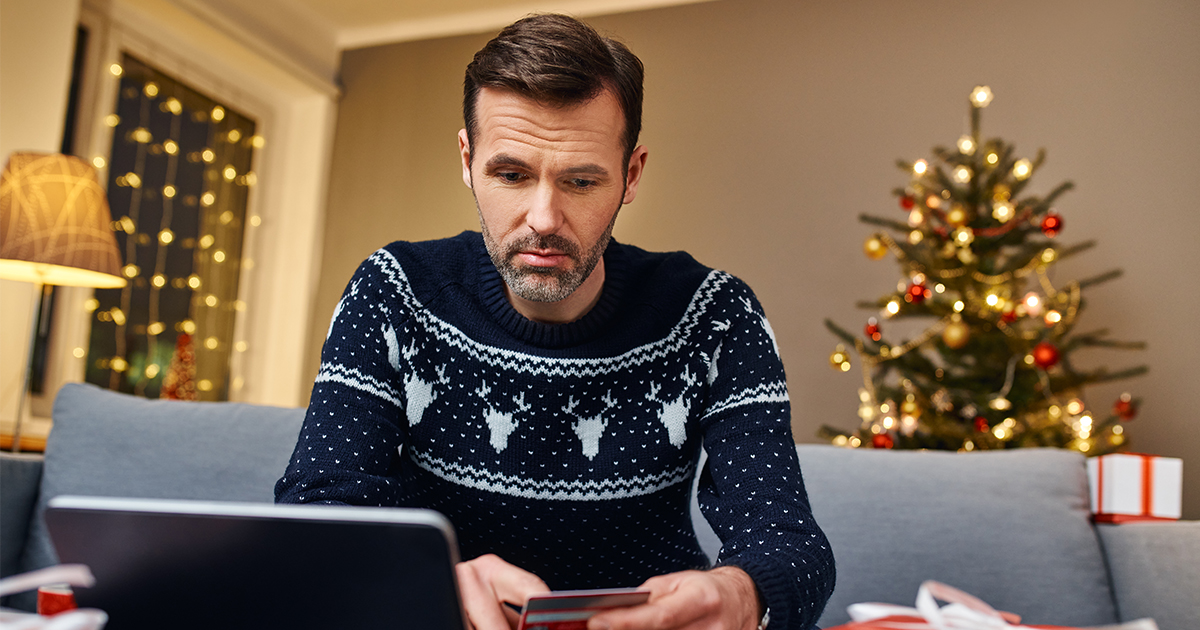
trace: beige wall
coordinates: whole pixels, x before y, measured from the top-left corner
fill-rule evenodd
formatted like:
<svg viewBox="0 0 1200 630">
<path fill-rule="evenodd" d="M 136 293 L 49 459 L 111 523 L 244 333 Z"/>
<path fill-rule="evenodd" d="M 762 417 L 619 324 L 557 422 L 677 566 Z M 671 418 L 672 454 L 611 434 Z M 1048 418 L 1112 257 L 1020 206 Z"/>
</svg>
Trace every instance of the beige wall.
<svg viewBox="0 0 1200 630">
<path fill-rule="evenodd" d="M 828 316 L 856 329 L 869 314 L 853 307 L 856 299 L 874 299 L 894 287 L 900 276 L 894 261 L 868 262 L 860 247 L 869 230 L 855 220 L 860 211 L 902 217 L 889 191 L 907 181 L 892 162 L 925 156 L 933 144 L 950 144 L 966 129 L 966 93 L 977 83 L 988 83 L 998 96 L 985 115 L 984 134 L 1004 136 L 1029 156 L 1044 145 L 1050 156 L 1032 189 L 1043 193 L 1063 179 L 1074 179 L 1078 189 L 1060 202 L 1067 242 L 1095 238 L 1101 245 L 1089 255 L 1057 266 L 1059 282 L 1122 266 L 1125 278 L 1089 291 L 1082 329 L 1109 327 L 1118 337 L 1147 340 L 1150 350 L 1135 355 L 1094 350 L 1083 363 L 1115 367 L 1149 362 L 1151 376 L 1088 390 L 1091 407 L 1104 411 L 1125 388 L 1146 398 L 1142 413 L 1129 427 L 1135 449 L 1185 458 L 1185 515 L 1200 519 L 1200 431 L 1193 430 L 1197 409 L 1196 380 L 1200 335 L 1191 319 L 1200 308 L 1200 254 L 1195 242 L 1200 226 L 1195 190 L 1200 166 L 1200 37 L 1200 5 L 1186 0 L 1141 2 L 1103 0 L 981 2 L 894 0 L 834 2 L 727 0 L 719 2 L 596 18 L 591 23 L 626 40 L 648 66 L 644 140 L 651 151 L 639 200 L 624 210 L 616 236 L 651 249 L 687 249 L 703 262 L 738 274 L 755 288 L 770 315 L 788 371 L 797 441 L 811 442 L 820 423 L 855 427 L 857 376 L 831 372 L 827 359 L 835 343 L 821 323 Z M 455 143 L 462 69 L 487 36 L 467 36 L 348 52 L 343 63 L 345 95 L 341 105 L 331 182 L 323 268 L 309 342 L 307 376 L 314 376 L 330 313 L 358 262 L 389 240 L 443 237 L 476 226 L 472 200 L 460 180 Z"/>
<path fill-rule="evenodd" d="M 61 146 L 80 0 L 3 0 L 0 4 L 0 162 L 7 163 L 8 156 L 15 151 L 58 152 Z M 0 279 L 0 426 L 10 433 L 20 404 L 24 372 L 27 366 L 31 313 L 35 297 L 33 284 Z M 27 436 L 36 432 L 26 423 L 23 430 Z M 29 409 L 27 405 L 22 414 L 29 418 Z"/>
</svg>

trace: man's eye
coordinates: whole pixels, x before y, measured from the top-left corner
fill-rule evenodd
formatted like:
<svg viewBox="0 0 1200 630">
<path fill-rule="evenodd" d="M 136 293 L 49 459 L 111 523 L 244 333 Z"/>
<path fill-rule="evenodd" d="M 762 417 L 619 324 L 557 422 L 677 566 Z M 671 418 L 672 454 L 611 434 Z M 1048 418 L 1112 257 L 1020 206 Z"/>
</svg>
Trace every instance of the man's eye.
<svg viewBox="0 0 1200 630">
<path fill-rule="evenodd" d="M 596 181 L 592 180 L 577 178 L 569 180 L 572 186 L 578 189 L 586 189 L 594 187 L 596 185 Z"/>
<path fill-rule="evenodd" d="M 501 172 L 497 174 L 497 177 L 504 181 L 508 183 L 516 183 L 520 182 L 523 178 L 522 174 L 517 172 Z"/>
</svg>

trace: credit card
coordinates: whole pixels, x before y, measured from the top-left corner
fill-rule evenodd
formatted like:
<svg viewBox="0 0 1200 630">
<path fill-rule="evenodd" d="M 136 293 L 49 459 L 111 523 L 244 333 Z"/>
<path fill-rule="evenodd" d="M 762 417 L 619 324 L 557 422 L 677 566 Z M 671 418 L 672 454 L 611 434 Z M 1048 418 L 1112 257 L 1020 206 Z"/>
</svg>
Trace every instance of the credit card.
<svg viewBox="0 0 1200 630">
<path fill-rule="evenodd" d="M 605 610 L 642 604 L 649 600 L 649 592 L 635 589 L 599 589 L 595 590 L 559 591 L 530 597 L 522 612 L 518 630 L 585 630 L 588 618 Z"/>
</svg>

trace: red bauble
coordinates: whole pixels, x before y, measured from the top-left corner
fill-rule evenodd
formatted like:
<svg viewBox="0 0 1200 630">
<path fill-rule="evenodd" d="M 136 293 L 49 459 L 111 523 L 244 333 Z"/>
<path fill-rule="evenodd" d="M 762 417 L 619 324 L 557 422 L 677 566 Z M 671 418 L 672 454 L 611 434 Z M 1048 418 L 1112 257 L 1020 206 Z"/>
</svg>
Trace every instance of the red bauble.
<svg viewBox="0 0 1200 630">
<path fill-rule="evenodd" d="M 1130 420 L 1137 415 L 1137 407 L 1128 394 L 1123 394 L 1114 404 L 1113 411 L 1121 420 L 1126 421 Z"/>
<path fill-rule="evenodd" d="M 924 301 L 931 293 L 922 283 L 915 283 L 910 284 L 906 292 L 905 300 L 911 303 L 918 304 Z"/>
<path fill-rule="evenodd" d="M 1043 219 L 1040 226 L 1043 233 L 1049 237 L 1054 237 L 1063 229 L 1063 221 L 1061 216 L 1050 211 Z"/>
<path fill-rule="evenodd" d="M 1032 349 L 1032 355 L 1037 366 L 1043 369 L 1047 369 L 1057 364 L 1059 360 L 1059 351 L 1054 345 L 1048 342 L 1040 342 Z"/>
<path fill-rule="evenodd" d="M 989 431 L 990 427 L 987 421 L 987 419 L 981 416 L 977 416 L 974 420 L 974 427 L 976 431 L 981 432 L 985 432 Z"/>
<path fill-rule="evenodd" d="M 872 436 L 872 446 L 877 449 L 890 449 L 894 447 L 894 440 L 889 434 L 876 434 Z"/>
<path fill-rule="evenodd" d="M 911 210 L 915 205 L 915 200 L 908 196 L 904 196 L 900 198 L 900 205 L 903 209 L 907 210 Z"/>
<path fill-rule="evenodd" d="M 1001 316 L 1002 321 L 1007 324 L 1011 324 L 1017 320 L 1017 314 L 1015 310 L 1011 309 L 1003 312 Z"/>
<path fill-rule="evenodd" d="M 866 336 L 877 342 L 881 340 L 881 330 L 876 318 L 869 318 L 868 322 L 864 328 L 864 332 Z"/>
</svg>

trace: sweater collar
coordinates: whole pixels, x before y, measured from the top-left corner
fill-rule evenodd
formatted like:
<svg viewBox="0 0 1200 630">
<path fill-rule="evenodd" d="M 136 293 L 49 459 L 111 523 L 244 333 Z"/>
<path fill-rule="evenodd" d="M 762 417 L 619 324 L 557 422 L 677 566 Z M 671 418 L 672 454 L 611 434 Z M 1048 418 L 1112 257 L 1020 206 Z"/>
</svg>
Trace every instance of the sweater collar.
<svg viewBox="0 0 1200 630">
<path fill-rule="evenodd" d="M 506 297 L 504 281 L 489 256 L 481 236 L 475 238 L 480 282 L 480 298 L 484 308 L 503 329 L 522 342 L 545 348 L 563 348 L 578 345 L 593 339 L 613 319 L 625 287 L 627 271 L 621 245 L 612 239 L 604 252 L 605 279 L 600 298 L 590 311 L 576 321 L 564 324 L 545 324 L 528 319 L 513 308 Z"/>
</svg>

